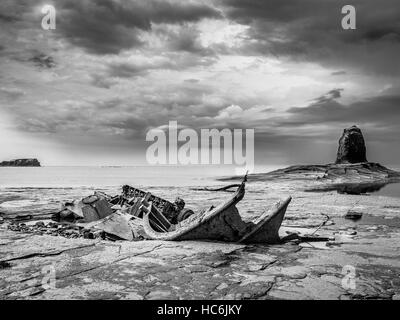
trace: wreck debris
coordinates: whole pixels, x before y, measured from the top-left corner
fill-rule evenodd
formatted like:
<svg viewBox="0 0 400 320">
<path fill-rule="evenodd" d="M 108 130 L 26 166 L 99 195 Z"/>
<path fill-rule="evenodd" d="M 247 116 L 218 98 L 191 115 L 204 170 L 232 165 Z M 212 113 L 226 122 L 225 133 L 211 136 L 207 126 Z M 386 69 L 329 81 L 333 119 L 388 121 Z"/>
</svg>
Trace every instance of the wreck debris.
<svg viewBox="0 0 400 320">
<path fill-rule="evenodd" d="M 255 222 L 249 229 L 250 229 L 245 236 L 240 239 L 238 243 L 277 243 L 281 241 L 278 233 L 285 214 L 288 206 L 293 198 L 289 197 L 285 201 L 276 203 L 275 207 L 271 213 L 266 212 L 262 216 L 258 218 Z"/>
<path fill-rule="evenodd" d="M 90 230 L 86 230 L 82 227 L 72 224 L 65 223 L 61 224 L 52 222 L 42 225 L 31 224 L 29 225 L 22 223 L 13 222 L 8 225 L 9 230 L 39 235 L 43 235 L 60 236 L 67 238 L 82 238 L 95 239 L 99 238 L 106 239 L 104 232 L 92 232 L 92 235 L 89 236 Z"/>
<path fill-rule="evenodd" d="M 152 224 L 150 220 L 151 214 L 146 214 L 143 219 L 143 224 L 145 232 L 154 240 L 190 240 L 201 239 L 229 241 L 237 241 L 241 233 L 244 233 L 246 229 L 246 225 L 241 219 L 239 214 L 235 206 L 238 202 L 242 200 L 245 192 L 243 183 L 232 198 L 215 208 L 210 208 L 190 217 L 174 226 L 173 230 L 169 230 L 166 232 L 159 231 L 152 227 Z"/>
<path fill-rule="evenodd" d="M 164 215 L 154 206 L 145 199 L 141 201 L 140 211 L 141 210 L 146 215 L 148 215 L 150 220 L 149 220 L 151 225 L 157 230 L 161 231 L 162 232 L 167 232 L 171 229 L 172 225 Z"/>
<path fill-rule="evenodd" d="M 181 208 L 177 205 L 170 202 L 154 195 L 132 187 L 127 185 L 123 186 L 123 193 L 119 204 L 127 203 L 128 205 L 132 205 L 136 203 L 136 207 L 140 207 L 140 203 L 138 201 L 144 200 L 152 203 L 154 207 L 170 221 L 170 223 L 174 223 L 176 218 L 179 213 Z M 133 215 L 141 217 L 141 212 L 131 212 Z"/>
<path fill-rule="evenodd" d="M 215 192 L 219 191 L 232 192 L 236 192 L 229 189 L 240 187 L 240 184 L 230 184 L 230 185 L 218 188 L 194 188 L 191 190 L 202 191 L 208 191 Z"/>
<path fill-rule="evenodd" d="M 123 185 L 121 194 L 113 197 L 101 192 L 97 192 L 78 201 L 68 202 L 62 205 L 61 210 L 52 216 L 52 220 L 57 222 L 29 224 L 21 223 L 12 223 L 7 227 L 11 230 L 40 234 L 59 235 L 71 238 L 83 237 L 88 239 L 133 240 L 151 239 L 166 240 L 218 240 L 245 243 L 275 243 L 280 241 L 278 231 L 291 198 L 277 204 L 271 213 L 265 213 L 252 223 L 243 221 L 235 205 L 244 198 L 247 173 L 243 180 L 232 197 L 225 202 L 216 207 L 210 206 L 196 213 L 189 208 L 185 208 L 185 201 L 178 197 L 173 203 L 152 194 L 127 185 Z"/>
<path fill-rule="evenodd" d="M 183 221 L 184 220 L 185 220 L 194 214 L 194 211 L 190 209 L 186 208 L 187 209 L 183 209 L 179 214 L 177 218 L 177 221 L 178 223 Z"/>
<path fill-rule="evenodd" d="M 101 220 L 96 224 L 91 227 L 105 232 L 106 234 L 110 234 L 116 236 L 121 239 L 125 240 L 132 241 L 134 237 L 133 233 L 128 223 L 128 217 L 124 217 L 124 214 L 117 212 L 108 216 Z"/>
<path fill-rule="evenodd" d="M 89 205 L 85 205 L 87 206 L 82 207 L 83 219 L 84 217 L 85 222 L 91 222 L 99 220 L 99 214 L 98 216 L 96 209 Z"/>
<path fill-rule="evenodd" d="M 321 213 L 321 215 L 325 216 L 325 220 L 321 223 L 311 235 L 313 235 L 320 229 L 328 223 L 328 221 L 331 221 L 331 219 L 327 214 Z"/>
<path fill-rule="evenodd" d="M 63 205 L 60 211 L 53 215 L 52 219 L 61 223 L 71 223 L 78 226 L 82 229 L 79 234 L 75 231 L 69 232 L 64 232 L 67 236 L 72 237 L 82 236 L 89 239 L 98 237 L 107 238 L 114 240 L 122 239 L 131 241 L 135 239 L 149 238 L 143 230 L 142 221 L 144 214 L 150 214 L 152 226 L 161 231 L 168 231 L 172 226 L 172 222 L 180 221 L 192 215 L 193 211 L 185 207 L 185 203 L 182 199 L 178 198 L 172 203 L 147 192 L 126 185 L 123 186 L 121 195 L 113 197 L 101 192 L 96 192 L 92 195 L 86 197 L 79 201 L 68 202 Z M 104 233 L 99 235 L 99 231 Z"/>
<path fill-rule="evenodd" d="M 245 183 L 247 180 L 247 174 L 233 196 L 230 199 L 216 207 L 211 207 L 196 214 L 192 214 L 186 219 L 173 226 L 173 228 L 167 231 L 155 229 L 150 219 L 150 213 L 145 215 L 143 221 L 144 230 L 151 239 L 160 240 L 173 240 L 177 241 L 184 240 L 218 240 L 243 243 L 276 243 L 280 241 L 278 232 L 288 205 L 292 201 L 290 197 L 282 203 L 278 203 L 271 213 L 267 212 L 253 222 L 244 222 L 241 217 L 235 205 L 244 198 L 245 190 Z M 150 212 L 150 208 L 146 208 L 147 212 Z"/>
</svg>

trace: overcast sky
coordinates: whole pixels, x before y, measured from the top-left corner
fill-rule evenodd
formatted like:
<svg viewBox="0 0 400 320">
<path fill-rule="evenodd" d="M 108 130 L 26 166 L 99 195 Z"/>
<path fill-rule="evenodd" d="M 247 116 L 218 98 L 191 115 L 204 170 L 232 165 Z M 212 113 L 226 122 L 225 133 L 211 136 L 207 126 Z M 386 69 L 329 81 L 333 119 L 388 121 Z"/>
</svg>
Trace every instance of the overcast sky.
<svg viewBox="0 0 400 320">
<path fill-rule="evenodd" d="M 47 2 L 32 0 L 0 0 L 0 160 L 22 157 L 37 157 L 44 165 L 126 165 L 145 164 L 146 132 L 174 120 L 180 125 L 192 128 L 254 128 L 256 137 L 256 164 L 324 163 L 334 161 L 338 140 L 344 128 L 356 124 L 363 130 L 367 143 L 369 160 L 390 164 L 400 164 L 400 2 L 396 0 L 296 0 L 222 0 L 218 1 L 110 0 L 60 0 Z M 341 8 L 346 4 L 355 5 L 357 12 L 357 30 L 343 30 L 341 26 Z M 57 11 L 56 30 L 42 30 L 43 4 L 53 4 Z"/>
</svg>

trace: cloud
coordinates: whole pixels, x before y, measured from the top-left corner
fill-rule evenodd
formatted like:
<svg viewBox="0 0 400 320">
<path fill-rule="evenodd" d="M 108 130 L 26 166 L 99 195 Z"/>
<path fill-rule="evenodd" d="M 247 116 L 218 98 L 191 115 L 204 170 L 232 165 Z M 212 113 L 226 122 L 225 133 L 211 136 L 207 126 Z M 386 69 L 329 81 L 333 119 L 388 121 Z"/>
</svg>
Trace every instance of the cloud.
<svg viewBox="0 0 400 320">
<path fill-rule="evenodd" d="M 34 63 L 37 67 L 41 68 L 45 68 L 50 69 L 55 67 L 56 65 L 55 61 L 54 61 L 53 57 L 47 55 L 43 53 L 39 53 L 30 58 L 29 60 Z"/>
<path fill-rule="evenodd" d="M 128 78 L 147 74 L 151 70 L 168 69 L 173 67 L 173 64 L 167 59 L 154 59 L 141 57 L 140 59 L 131 61 L 114 62 L 110 63 L 107 67 L 107 75 L 110 77 L 124 78 Z"/>
<path fill-rule="evenodd" d="M 259 120 L 261 121 L 267 117 L 267 112 L 273 112 L 275 109 L 264 106 L 255 106 L 245 109 L 238 105 L 231 105 L 219 111 L 218 115 L 213 118 L 219 122 L 219 126 L 223 127 L 225 122 L 226 126 L 247 127 L 258 126 L 260 125 Z"/>
<path fill-rule="evenodd" d="M 346 75 L 348 73 L 345 71 L 334 71 L 336 72 L 332 72 L 331 75 L 334 76 Z"/>
<path fill-rule="evenodd" d="M 325 102 L 329 102 L 335 99 L 337 99 L 341 97 L 341 92 L 345 89 L 334 89 L 323 95 L 315 99 L 316 103 L 320 104 Z"/>
<path fill-rule="evenodd" d="M 9 22 L 7 23 L 14 22 L 15 22 L 19 20 L 18 17 L 12 15 L 8 15 L 6 14 L 0 13 L 0 21 Z"/>
<path fill-rule="evenodd" d="M 284 1 L 276 0 L 265 1 L 261 0 L 242 1 L 238 0 L 226 0 L 222 2 L 226 7 L 224 11 L 229 18 L 239 23 L 250 26 L 247 32 L 247 41 L 243 43 L 240 49 L 244 54 L 256 54 L 286 57 L 294 60 L 315 61 L 330 67 L 351 68 L 356 68 L 379 74 L 400 74 L 400 65 L 393 63 L 395 57 L 400 55 L 400 23 L 398 18 L 400 14 L 400 8 L 396 0 L 384 0 L 378 4 L 373 0 L 356 0 L 351 3 L 357 9 L 357 30 L 343 30 L 341 26 L 341 8 L 348 3 L 342 0 L 334 1 L 304 0 L 305 1 L 288 0 Z"/>
<path fill-rule="evenodd" d="M 81 47 L 91 53 L 98 54 L 117 54 L 123 50 L 145 45 L 141 38 L 142 32 L 151 30 L 153 24 L 165 23 L 170 24 L 179 24 L 198 21 L 204 18 L 216 18 L 221 15 L 217 10 L 205 4 L 189 2 L 152 0 L 146 1 L 95 0 L 89 1 L 75 1 L 65 0 L 56 6 L 59 13 L 59 20 L 56 31 L 61 33 L 62 37 L 74 45 Z"/>
<path fill-rule="evenodd" d="M 18 98 L 26 94 L 27 93 L 18 88 L 14 87 L 9 88 L 5 87 L 1 87 L 0 89 L 0 93 L 4 94 L 7 98 L 13 100 Z"/>
<path fill-rule="evenodd" d="M 302 108 L 291 108 L 286 112 L 290 115 L 285 124 L 298 125 L 320 123 L 330 123 L 334 122 L 343 123 L 355 123 L 378 126 L 398 126 L 400 119 L 400 95 L 391 95 L 377 96 L 351 103 L 346 105 L 336 101 L 337 96 L 330 95 L 330 98 L 320 99 L 306 107 Z"/>
<path fill-rule="evenodd" d="M 57 22 L 56 28 L 51 35 L 56 38 L 64 40 L 93 54 L 117 54 L 124 50 L 142 46 L 146 43 L 142 39 L 145 32 L 151 32 L 153 25 L 161 24 L 174 25 L 182 25 L 190 23 L 195 23 L 206 18 L 221 18 L 221 12 L 203 1 L 153 0 L 132 0 L 128 1 L 118 0 L 84 0 L 80 1 L 70 0 L 48 1 L 56 8 Z M 17 0 L 13 1 L 3 0 L 0 6 L 0 22 L 11 24 L 22 30 L 35 30 L 40 33 L 40 23 L 42 16 L 40 9 L 44 2 L 38 0 Z"/>
<path fill-rule="evenodd" d="M 129 82 L 139 78 L 144 79 L 148 79 L 152 77 L 152 72 L 159 74 L 162 72 L 179 72 L 195 70 L 199 68 L 210 66 L 215 62 L 217 58 L 212 56 L 203 56 L 190 52 L 175 51 L 162 53 L 146 51 L 134 54 L 119 56 L 113 56 L 102 60 L 100 66 L 90 75 L 92 84 L 100 88 L 105 88 L 109 89 L 112 87 L 123 83 L 128 84 Z M 186 83 L 195 83 L 190 81 Z"/>
<path fill-rule="evenodd" d="M 190 26 L 183 26 L 177 29 L 164 30 L 164 32 L 160 32 L 167 38 L 165 40 L 167 48 L 172 51 L 185 52 L 196 54 L 203 56 L 212 56 L 216 54 L 212 48 L 203 46 L 200 40 L 200 32 L 197 27 L 192 25 Z"/>
<path fill-rule="evenodd" d="M 28 137 L 52 138 L 56 145 L 74 145 L 84 153 L 88 153 L 83 137 L 90 137 L 90 142 L 98 146 L 111 146 L 122 153 L 131 141 L 143 142 L 148 128 L 160 127 L 175 119 L 180 125 L 192 128 L 255 128 L 258 150 L 289 157 L 305 159 L 334 146 L 344 127 L 358 123 L 373 135 L 371 141 L 384 141 L 386 134 L 398 144 L 400 65 L 396 63 L 400 54 L 399 27 L 398 19 L 400 6 L 394 1 L 353 0 L 357 10 L 357 30 L 344 31 L 341 27 L 341 7 L 346 1 L 294 0 L 217 0 L 213 1 L 197 0 L 181 1 L 173 0 L 86 0 L 80 1 L 66 0 L 48 1 L 56 6 L 57 14 L 57 30 L 47 31 L 40 29 L 42 0 L 2 0 L 0 4 L 0 62 L 2 66 L 0 77 L 1 108 L 4 113 L 4 125 Z"/>
</svg>

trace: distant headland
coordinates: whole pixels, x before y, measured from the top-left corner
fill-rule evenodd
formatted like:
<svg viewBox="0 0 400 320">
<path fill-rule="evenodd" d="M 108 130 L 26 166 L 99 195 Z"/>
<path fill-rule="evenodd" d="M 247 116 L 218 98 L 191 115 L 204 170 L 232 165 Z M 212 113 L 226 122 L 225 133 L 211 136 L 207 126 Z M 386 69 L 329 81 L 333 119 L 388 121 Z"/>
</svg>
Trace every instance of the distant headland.
<svg viewBox="0 0 400 320">
<path fill-rule="evenodd" d="M 26 159 L 15 159 L 10 161 L 6 161 L 0 162 L 0 167 L 40 167 L 41 165 L 39 161 L 35 158 L 30 158 Z"/>
<path fill-rule="evenodd" d="M 327 191 L 336 190 L 340 193 L 355 194 L 361 194 L 369 192 L 377 191 L 389 183 L 400 183 L 400 172 L 389 169 L 378 163 L 368 162 L 367 158 L 365 141 L 361 130 L 356 125 L 345 129 L 340 139 L 335 163 L 326 164 L 300 165 L 296 165 L 266 173 L 258 173 L 248 175 L 249 181 L 293 180 L 300 180 L 310 182 L 314 181 L 320 184 L 317 186 L 309 187 L 304 190 L 308 191 Z M 230 177 L 220 178 L 217 180 L 222 181 L 238 180 L 241 177 Z"/>
</svg>

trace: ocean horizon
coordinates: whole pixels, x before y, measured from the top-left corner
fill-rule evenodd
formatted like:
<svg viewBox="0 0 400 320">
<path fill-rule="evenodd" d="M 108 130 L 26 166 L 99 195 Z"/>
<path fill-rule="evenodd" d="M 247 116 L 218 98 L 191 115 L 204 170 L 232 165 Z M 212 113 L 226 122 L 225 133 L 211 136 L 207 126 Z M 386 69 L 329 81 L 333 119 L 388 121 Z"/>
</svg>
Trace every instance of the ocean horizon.
<svg viewBox="0 0 400 320">
<path fill-rule="evenodd" d="M 89 187 L 118 187 L 125 184 L 150 187 L 183 186 L 200 186 L 218 184 L 217 178 L 236 175 L 235 166 L 229 166 L 211 165 L 203 166 L 199 165 L 193 166 L 174 166 L 170 165 L 152 166 L 53 166 L 31 167 L 0 167 L 0 188 L 64 188 L 68 187 L 72 188 Z M 272 171 L 285 166 L 273 165 L 255 167 L 255 172 L 259 173 Z"/>
</svg>

